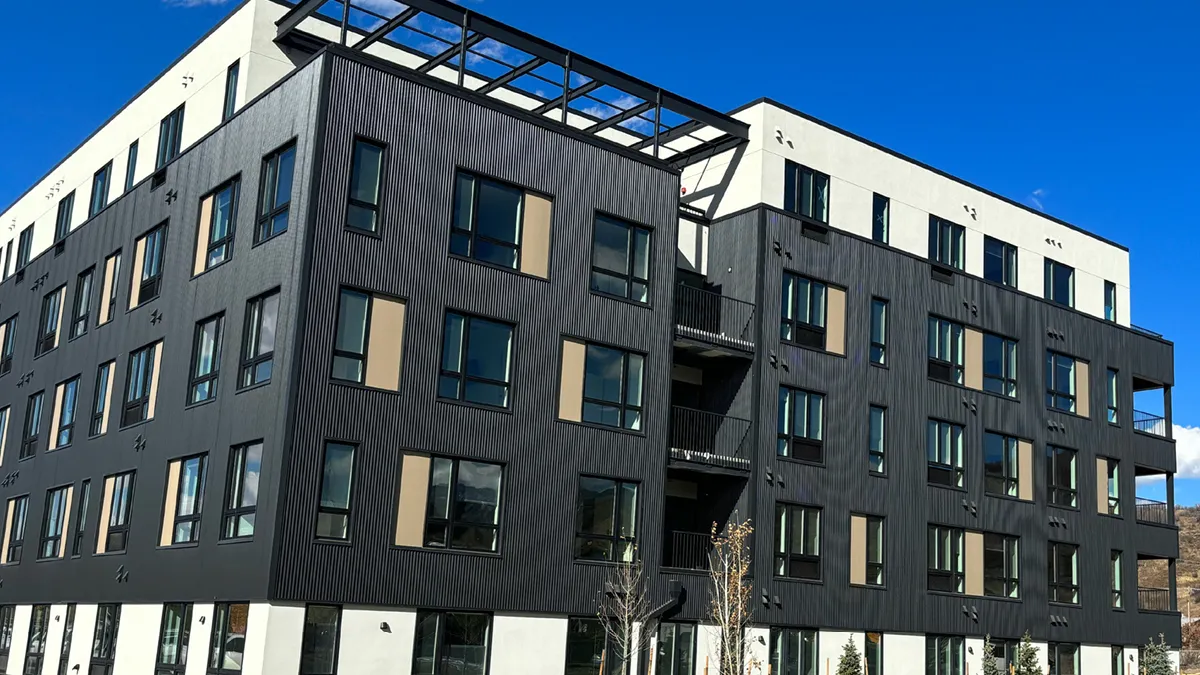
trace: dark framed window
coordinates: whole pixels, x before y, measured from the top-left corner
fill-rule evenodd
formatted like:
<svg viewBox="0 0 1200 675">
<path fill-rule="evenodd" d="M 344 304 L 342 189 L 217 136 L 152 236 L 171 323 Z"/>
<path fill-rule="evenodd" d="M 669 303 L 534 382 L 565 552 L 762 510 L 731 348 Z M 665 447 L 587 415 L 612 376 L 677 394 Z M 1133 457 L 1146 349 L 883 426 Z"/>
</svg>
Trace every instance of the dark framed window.
<svg viewBox="0 0 1200 675">
<path fill-rule="evenodd" d="M 237 94 L 240 70 L 240 59 L 230 65 L 227 69 L 226 74 L 223 105 L 222 110 L 222 121 L 227 120 L 233 116 L 237 109 Z"/>
<path fill-rule="evenodd" d="M 79 377 L 77 376 L 59 385 L 61 389 L 61 400 L 59 406 L 58 431 L 57 436 L 53 439 L 54 449 L 60 448 L 70 445 L 74 439 L 79 381 Z"/>
<path fill-rule="evenodd" d="M 957 384 L 964 384 L 964 329 L 961 324 L 945 319 L 930 316 L 928 320 L 927 342 L 928 346 L 928 377 Z"/>
<path fill-rule="evenodd" d="M 569 617 L 567 627 L 565 675 L 600 675 L 601 661 L 605 663 L 605 672 L 617 672 L 629 662 L 621 652 L 624 647 L 617 641 L 613 640 L 601 619 L 594 617 L 585 618 Z M 424 673 L 429 671 L 413 671 Z"/>
<path fill-rule="evenodd" d="M 1010 667 L 1015 669 L 1019 661 L 1019 654 L 1021 641 L 992 637 L 990 638 L 993 651 L 993 658 L 994 662 L 1001 673 L 1010 673 Z"/>
<path fill-rule="evenodd" d="M 0 342 L 0 376 L 11 372 L 12 364 L 12 360 L 14 352 L 17 326 L 17 315 L 13 315 L 0 326 L 0 330 L 3 336 Z"/>
<path fill-rule="evenodd" d="M 370 328 L 372 299 L 369 294 L 346 288 L 341 288 L 339 296 L 339 301 L 332 366 L 332 379 L 360 383 L 364 380 L 366 369 L 367 338 Z"/>
<path fill-rule="evenodd" d="M 32 251 L 32 242 L 34 231 L 34 225 L 32 224 L 21 231 L 19 236 L 16 269 L 20 270 L 27 266 L 31 259 Z"/>
<path fill-rule="evenodd" d="M 1017 287 L 1017 261 L 1018 251 L 1016 247 L 1008 243 L 985 235 L 984 240 L 984 279 L 1015 288 Z"/>
<path fill-rule="evenodd" d="M 94 174 L 91 193 L 89 203 L 89 218 L 94 216 L 106 207 L 109 197 L 112 172 L 112 161 L 110 160 L 107 164 Z"/>
<path fill-rule="evenodd" d="M 783 275 L 781 310 L 781 327 L 780 338 L 786 342 L 821 349 L 826 348 L 826 335 L 827 287 L 824 283 L 790 273 L 786 271 Z"/>
<path fill-rule="evenodd" d="M 1080 675 L 1079 650 L 1079 644 L 1049 643 L 1047 647 L 1048 663 L 1048 675 Z"/>
<path fill-rule="evenodd" d="M 1046 356 L 1045 378 L 1046 382 L 1046 407 L 1074 414 L 1076 410 L 1076 360 L 1069 356 L 1048 350 Z"/>
<path fill-rule="evenodd" d="M 1106 375 L 1106 400 L 1107 404 L 1106 417 L 1107 421 L 1112 424 L 1119 424 L 1119 410 L 1118 387 L 1119 378 L 1117 369 L 1108 368 Z"/>
<path fill-rule="evenodd" d="M 33 605 L 31 613 L 24 668 L 22 672 L 26 675 L 41 675 L 44 661 L 51 610 L 49 605 Z"/>
<path fill-rule="evenodd" d="M 787 160 L 785 164 L 785 184 L 784 209 L 824 224 L 828 222 L 828 208 L 830 180 L 828 175 Z"/>
<path fill-rule="evenodd" d="M 1126 675 L 1126 670 L 1124 660 L 1124 647 L 1114 644 L 1111 648 L 1111 660 L 1112 666 L 1111 671 L 1111 675 Z"/>
<path fill-rule="evenodd" d="M 452 254 L 511 269 L 519 269 L 521 230 L 524 208 L 524 190 L 513 186 L 460 171 L 455 176 L 455 196 L 450 243 L 450 250 Z"/>
<path fill-rule="evenodd" d="M 92 412 L 89 428 L 89 436 L 93 437 L 98 436 L 106 432 L 107 422 L 107 412 L 113 374 L 116 362 L 110 361 L 100 365 L 97 370 Z"/>
<path fill-rule="evenodd" d="M 179 473 L 176 497 L 176 506 L 173 518 L 172 545 L 198 542 L 202 515 L 207 474 L 207 454 L 200 454 L 179 460 Z"/>
<path fill-rule="evenodd" d="M 821 509 L 817 507 L 791 504 L 776 503 L 776 527 L 775 576 L 801 579 L 818 580 L 822 579 L 821 558 Z"/>
<path fill-rule="evenodd" d="M 9 499 L 8 512 L 12 515 L 9 524 L 8 546 L 5 552 L 5 563 L 12 564 L 20 563 L 22 559 L 23 545 L 27 519 L 28 495 L 25 495 Z"/>
<path fill-rule="evenodd" d="M 984 596 L 1020 598 L 1019 573 L 1019 541 L 1017 537 L 992 533 L 983 533 L 983 558 Z"/>
<path fill-rule="evenodd" d="M 301 647 L 300 675 L 335 675 L 337 670 L 340 636 L 341 607 L 329 605 L 307 605 Z"/>
<path fill-rule="evenodd" d="M 964 549 L 964 533 L 963 529 L 934 525 L 928 527 L 928 563 L 927 586 L 929 591 L 960 594 L 964 592 L 965 582 L 963 553 Z"/>
<path fill-rule="evenodd" d="M 865 519 L 866 529 L 866 570 L 865 581 L 868 586 L 883 586 L 885 582 L 885 518 L 878 516 L 866 515 Z"/>
<path fill-rule="evenodd" d="M 102 604 L 97 606 L 97 614 L 93 636 L 88 675 L 114 675 L 114 665 L 121 610 L 121 606 L 117 604 Z"/>
<path fill-rule="evenodd" d="M 1051 541 L 1048 545 L 1049 589 L 1049 597 L 1051 602 L 1078 604 L 1079 598 L 1078 561 L 1077 563 L 1078 545 Z"/>
<path fill-rule="evenodd" d="M 1104 281 L 1104 297 L 1105 301 L 1104 310 L 1104 318 L 1109 321 L 1113 322 L 1117 322 L 1117 291 L 1116 286 L 1113 282 Z"/>
<path fill-rule="evenodd" d="M 58 558 L 62 549 L 62 539 L 67 517 L 68 495 L 72 486 L 61 486 L 47 491 L 40 543 L 38 553 L 38 559 Z"/>
<path fill-rule="evenodd" d="M 62 303 L 65 293 L 65 285 L 55 289 L 43 297 L 39 322 L 39 330 L 35 353 L 36 357 L 58 347 L 58 332 L 61 319 Z"/>
<path fill-rule="evenodd" d="M 128 426 L 150 418 L 150 400 L 154 381 L 157 377 L 156 368 L 158 351 L 161 343 L 155 343 L 130 353 L 127 374 L 127 384 L 122 413 L 121 427 Z"/>
<path fill-rule="evenodd" d="M 192 603 L 164 603 L 155 671 L 155 675 L 185 675 L 190 632 L 192 607 Z"/>
<path fill-rule="evenodd" d="M 134 186 L 136 182 L 135 178 L 136 174 L 137 163 L 139 143 L 135 139 L 128 148 L 127 157 L 125 183 L 125 192 L 129 192 Z"/>
<path fill-rule="evenodd" d="M 878 632 L 866 632 L 864 644 L 864 665 L 865 671 L 871 675 L 884 675 L 884 663 L 883 634 Z"/>
<path fill-rule="evenodd" d="M 78 275 L 75 289 L 70 332 L 70 339 L 78 338 L 86 333 L 90 317 L 90 313 L 93 290 L 94 267 L 86 270 Z"/>
<path fill-rule="evenodd" d="M 960 636 L 941 636 L 927 635 L 926 640 L 926 675 L 964 675 L 964 638 Z"/>
<path fill-rule="evenodd" d="M 928 482 L 932 484 L 959 488 L 963 488 L 964 470 L 964 462 L 963 441 L 964 427 L 958 424 L 929 418 L 927 422 L 927 440 Z"/>
<path fill-rule="evenodd" d="M 876 193 L 873 196 L 873 219 L 872 238 L 874 241 L 886 244 L 889 243 L 890 225 L 890 198 Z"/>
<path fill-rule="evenodd" d="M 263 446 L 261 441 L 253 442 L 233 447 L 230 453 L 229 466 L 221 539 L 245 538 L 254 536 L 257 499 L 259 487 Z"/>
<path fill-rule="evenodd" d="M 188 404 L 194 404 L 210 400 L 216 397 L 220 365 L 224 314 L 222 313 L 197 322 L 195 327 L 190 370 Z"/>
<path fill-rule="evenodd" d="M 632 430 L 641 430 L 644 356 L 639 354 L 619 349 L 588 344 L 586 348 L 582 418 L 585 422 Z"/>
<path fill-rule="evenodd" d="M 384 166 L 385 149 L 383 145 L 356 137 L 353 146 L 346 223 L 347 228 L 376 234 L 378 229 Z"/>
<path fill-rule="evenodd" d="M 39 442 L 44 396 L 44 391 L 39 391 L 28 398 L 19 459 L 26 459 L 34 456 Z"/>
<path fill-rule="evenodd" d="M 1123 607 L 1122 555 L 1121 551 L 1114 550 L 1110 552 L 1110 591 L 1111 607 L 1115 609 L 1119 609 Z"/>
<path fill-rule="evenodd" d="M 181 150 L 181 145 L 185 106 L 182 104 L 161 121 L 160 126 L 157 152 L 155 169 L 158 170 L 175 158 Z"/>
<path fill-rule="evenodd" d="M 101 305 L 103 311 L 98 315 L 97 326 L 112 321 L 115 315 L 118 297 L 117 288 L 121 270 L 121 251 L 119 250 L 106 257 L 102 293 L 107 291 L 107 308 L 104 307 L 105 301 L 102 296 Z"/>
<path fill-rule="evenodd" d="M 11 651 L 11 647 L 15 617 L 15 605 L 4 605 L 0 607 L 0 669 L 6 671 L 9 657 Z"/>
<path fill-rule="evenodd" d="M 424 675 L 456 675 L 469 673 L 477 675 L 486 675 L 488 671 L 488 658 L 491 627 L 491 616 L 483 613 L 456 613 L 421 610 L 417 612 L 413 673 Z"/>
<path fill-rule="evenodd" d="M 693 623 L 670 621 L 659 622 L 654 675 L 693 675 L 695 671 L 695 653 L 697 625 Z"/>
<path fill-rule="evenodd" d="M 490 463 L 435 457 L 432 461 L 426 518 L 425 546 L 461 550 L 497 552 L 502 478 L 502 465 Z"/>
<path fill-rule="evenodd" d="M 777 456 L 818 463 L 823 462 L 824 400 L 823 394 L 781 386 L 778 399 Z"/>
<path fill-rule="evenodd" d="M 223 184 L 200 200 L 200 223 L 207 223 L 208 228 L 200 227 L 199 233 L 207 232 L 207 237 L 196 244 L 204 250 L 202 266 L 197 272 L 206 271 L 231 259 L 236 227 L 237 210 L 240 196 L 240 178 L 235 178 Z"/>
<path fill-rule="evenodd" d="M 770 630 L 770 672 L 779 675 L 818 675 L 818 650 L 817 631 L 812 629 L 804 629 L 773 627 Z"/>
<path fill-rule="evenodd" d="M 887 407 L 871 405 L 869 409 L 869 466 L 872 473 L 882 474 L 886 473 L 886 427 Z"/>
<path fill-rule="evenodd" d="M 71 191 L 59 201 L 56 214 L 55 235 L 55 243 L 60 242 L 69 234 L 71 227 L 73 216 L 73 211 L 75 192 Z M 89 217 L 94 213 L 89 212 Z"/>
<path fill-rule="evenodd" d="M 273 358 L 276 335 L 276 326 L 280 301 L 279 290 L 275 289 L 265 294 L 251 299 L 247 304 L 239 381 L 240 388 L 262 384 L 270 381 L 273 368 Z"/>
<path fill-rule="evenodd" d="M 983 389 L 988 391 L 1016 399 L 1017 393 L 1017 360 L 1018 350 L 1016 341 L 986 332 L 983 336 Z"/>
<path fill-rule="evenodd" d="M 135 272 L 137 278 L 134 283 L 138 283 L 138 289 L 135 306 L 139 306 L 156 298 L 160 295 L 167 230 L 167 223 L 164 222 L 140 237 L 138 245 L 141 249 L 143 254 L 141 270 Z"/>
<path fill-rule="evenodd" d="M 591 275 L 590 287 L 592 291 L 641 303 L 648 303 L 650 286 L 651 230 L 602 214 L 596 214 L 594 221 Z"/>
<path fill-rule="evenodd" d="M 80 495 L 75 507 L 76 511 L 74 540 L 72 546 L 72 557 L 76 557 L 81 555 L 84 538 L 86 532 L 87 516 L 90 499 L 90 478 L 82 482 L 80 491 Z"/>
<path fill-rule="evenodd" d="M 248 620 L 249 605 L 245 603 L 217 603 L 214 608 L 208 665 L 208 674 L 213 675 L 225 675 L 242 672 L 242 668 Z"/>
<path fill-rule="evenodd" d="M 930 214 L 929 221 L 929 259 L 943 265 L 963 270 L 965 263 L 965 227 Z"/>
<path fill-rule="evenodd" d="M 1047 470 L 1048 500 L 1050 505 L 1072 508 L 1076 508 L 1078 487 L 1077 480 L 1077 451 L 1057 446 L 1047 445 Z"/>
<path fill-rule="evenodd" d="M 259 195 L 259 204 L 255 240 L 256 244 L 283 233 L 287 230 L 292 189 L 295 158 L 295 146 L 294 141 L 264 157 Z"/>
<path fill-rule="evenodd" d="M 13 255 L 13 241 L 9 240 L 4 249 L 4 263 L 2 273 L 2 279 L 6 280 L 11 274 L 14 260 Z"/>
<path fill-rule="evenodd" d="M 887 347 L 888 313 L 889 301 L 879 298 L 872 298 L 870 322 L 870 359 L 873 364 L 882 365 L 887 365 Z"/>
<path fill-rule="evenodd" d="M 109 521 L 106 533 L 105 552 L 120 552 L 126 550 L 128 536 L 132 511 L 132 501 L 134 494 L 134 487 L 135 471 L 130 471 L 110 477 L 113 485 L 109 506 Z"/>
<path fill-rule="evenodd" d="M 58 675 L 68 675 L 69 660 L 73 639 L 74 627 L 76 612 L 76 603 L 69 603 L 66 608 L 65 615 L 64 632 L 60 650 L 59 665 L 57 671 Z"/>
<path fill-rule="evenodd" d="M 447 312 L 445 320 L 442 348 L 438 395 L 443 398 L 508 408 L 510 387 L 514 325 L 453 312 Z"/>
<path fill-rule="evenodd" d="M 1019 442 L 1017 438 L 995 432 L 985 431 L 983 439 L 985 478 L 985 491 L 988 494 L 1013 497 L 1019 496 L 1019 477 L 1018 454 Z"/>
<path fill-rule="evenodd" d="M 636 541 L 638 487 L 635 483 L 600 477 L 581 476 L 579 480 L 576 507 L 575 558 L 619 562 L 629 562 L 633 560 Z"/>
<path fill-rule="evenodd" d="M 1119 461 L 1111 458 L 1102 458 L 1106 466 L 1106 474 L 1107 506 L 1109 515 L 1119 516 L 1121 513 L 1120 478 Z"/>
<path fill-rule="evenodd" d="M 1074 268 L 1050 259 L 1046 258 L 1044 262 L 1044 297 L 1052 302 L 1069 307 L 1074 307 Z"/>
<path fill-rule="evenodd" d="M 350 510 L 352 497 L 355 454 L 358 447 L 346 443 L 327 441 L 324 449 L 319 506 L 316 527 L 316 538 L 321 539 L 348 540 L 350 532 Z"/>
</svg>

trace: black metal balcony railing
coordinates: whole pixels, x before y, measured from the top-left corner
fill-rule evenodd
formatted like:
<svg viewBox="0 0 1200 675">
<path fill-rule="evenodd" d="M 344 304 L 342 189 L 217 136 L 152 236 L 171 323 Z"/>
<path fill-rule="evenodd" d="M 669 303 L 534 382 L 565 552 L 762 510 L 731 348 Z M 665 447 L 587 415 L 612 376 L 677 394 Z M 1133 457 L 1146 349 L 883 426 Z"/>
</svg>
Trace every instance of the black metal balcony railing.
<svg viewBox="0 0 1200 675">
<path fill-rule="evenodd" d="M 751 420 L 739 418 L 677 406 L 673 406 L 672 413 L 670 456 L 674 459 L 749 471 L 750 457 L 748 443 Z"/>
<path fill-rule="evenodd" d="M 677 569 L 698 570 L 708 571 L 710 567 L 710 557 L 712 550 L 712 540 L 710 534 L 679 531 L 670 531 L 670 546 L 665 555 L 664 566 Z"/>
<path fill-rule="evenodd" d="M 1138 587 L 1138 609 L 1149 611 L 1160 611 L 1164 612 L 1171 611 L 1170 589 Z"/>
<path fill-rule="evenodd" d="M 1167 503 L 1141 497 L 1137 497 L 1135 507 L 1137 521 L 1148 523 L 1166 525 L 1170 524 L 1169 513 L 1169 507 Z"/>
<path fill-rule="evenodd" d="M 1129 325 L 1133 330 L 1143 334 L 1159 338 L 1164 336 L 1160 333 L 1156 332 L 1149 329 L 1138 326 L 1134 324 Z"/>
<path fill-rule="evenodd" d="M 749 351 L 754 349 L 752 334 L 754 314 L 754 304 L 698 288 L 678 283 L 675 290 L 675 318 L 678 334 L 689 338 Z"/>
<path fill-rule="evenodd" d="M 1133 423 L 1135 431 L 1166 437 L 1166 421 L 1164 417 L 1140 411 L 1133 410 Z"/>
</svg>

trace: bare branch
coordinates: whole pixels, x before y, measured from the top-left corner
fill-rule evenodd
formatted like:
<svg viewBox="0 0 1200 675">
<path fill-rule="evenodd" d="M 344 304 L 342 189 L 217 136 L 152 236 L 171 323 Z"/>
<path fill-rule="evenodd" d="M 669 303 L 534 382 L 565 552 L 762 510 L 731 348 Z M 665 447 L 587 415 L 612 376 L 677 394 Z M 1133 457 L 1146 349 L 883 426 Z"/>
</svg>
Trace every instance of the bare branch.
<svg viewBox="0 0 1200 675">
<path fill-rule="evenodd" d="M 632 562 L 621 563 L 614 567 L 599 597 L 599 607 L 597 615 L 605 629 L 610 650 L 605 656 L 604 675 L 632 675 L 631 658 L 650 645 L 654 637 L 656 627 L 647 625 L 651 608 L 643 563 L 635 550 Z"/>
<path fill-rule="evenodd" d="M 749 626 L 753 607 L 751 602 L 752 588 L 748 580 L 751 570 L 750 538 L 753 531 L 750 521 L 739 522 L 736 512 L 730 525 L 722 533 L 715 522 L 712 528 L 712 550 L 710 564 L 711 597 L 710 616 L 719 634 L 718 675 L 739 675 L 743 668 L 752 669 L 761 665 L 747 653 L 746 630 Z"/>
</svg>

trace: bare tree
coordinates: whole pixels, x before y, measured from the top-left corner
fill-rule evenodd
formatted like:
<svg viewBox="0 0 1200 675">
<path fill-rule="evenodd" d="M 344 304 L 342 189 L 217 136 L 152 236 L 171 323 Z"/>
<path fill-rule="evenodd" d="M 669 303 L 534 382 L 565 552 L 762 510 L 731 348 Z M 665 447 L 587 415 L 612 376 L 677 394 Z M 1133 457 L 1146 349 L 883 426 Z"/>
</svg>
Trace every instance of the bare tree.
<svg viewBox="0 0 1200 675">
<path fill-rule="evenodd" d="M 605 630 L 609 647 L 603 657 L 603 667 L 600 675 L 633 675 L 632 658 L 650 645 L 655 633 L 653 626 L 648 625 L 651 608 L 644 567 L 640 558 L 634 550 L 632 561 L 621 563 L 614 567 L 600 594 L 598 616 Z"/>
<path fill-rule="evenodd" d="M 748 578 L 751 572 L 751 560 L 750 539 L 753 529 L 749 520 L 739 522 L 735 512 L 733 522 L 722 533 L 715 522 L 712 528 L 712 551 L 710 563 L 711 598 L 710 616 L 718 631 L 720 650 L 717 675 L 741 675 L 744 666 L 748 671 L 761 665 L 747 655 L 746 630 L 750 625 L 752 588 Z"/>
</svg>

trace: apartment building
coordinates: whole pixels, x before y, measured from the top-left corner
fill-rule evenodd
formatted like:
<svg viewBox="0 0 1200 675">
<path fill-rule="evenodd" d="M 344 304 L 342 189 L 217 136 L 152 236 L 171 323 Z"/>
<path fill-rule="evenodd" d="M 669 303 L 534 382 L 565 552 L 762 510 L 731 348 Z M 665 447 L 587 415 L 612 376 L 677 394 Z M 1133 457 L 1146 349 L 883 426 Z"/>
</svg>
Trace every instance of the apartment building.
<svg viewBox="0 0 1200 675">
<path fill-rule="evenodd" d="M 616 673 L 621 658 L 596 616 L 604 584 L 620 562 L 642 559 L 654 615 L 652 648 L 629 658 L 639 674 L 715 675 L 720 643 L 708 614 L 709 531 L 748 519 L 755 528 L 748 672 L 812 675 L 835 668 L 847 640 L 863 653 L 870 675 L 959 675 L 980 671 L 985 634 L 1005 661 L 1028 630 L 1050 674 L 1137 673 L 1139 645 L 1160 634 L 1177 650 L 1172 418 L 1173 344 L 1130 323 L 1127 249 L 765 98 L 724 114 L 445 0 L 403 3 L 247 0 L 7 210 L 0 301 L 0 494 L 6 512 L 0 552 L 0 664 L 13 674 L 585 674 Z M 1139 478 L 1165 479 L 1167 504 L 1138 496 Z M 1150 583 L 1151 566 L 1165 567 L 1166 588 Z"/>
</svg>

